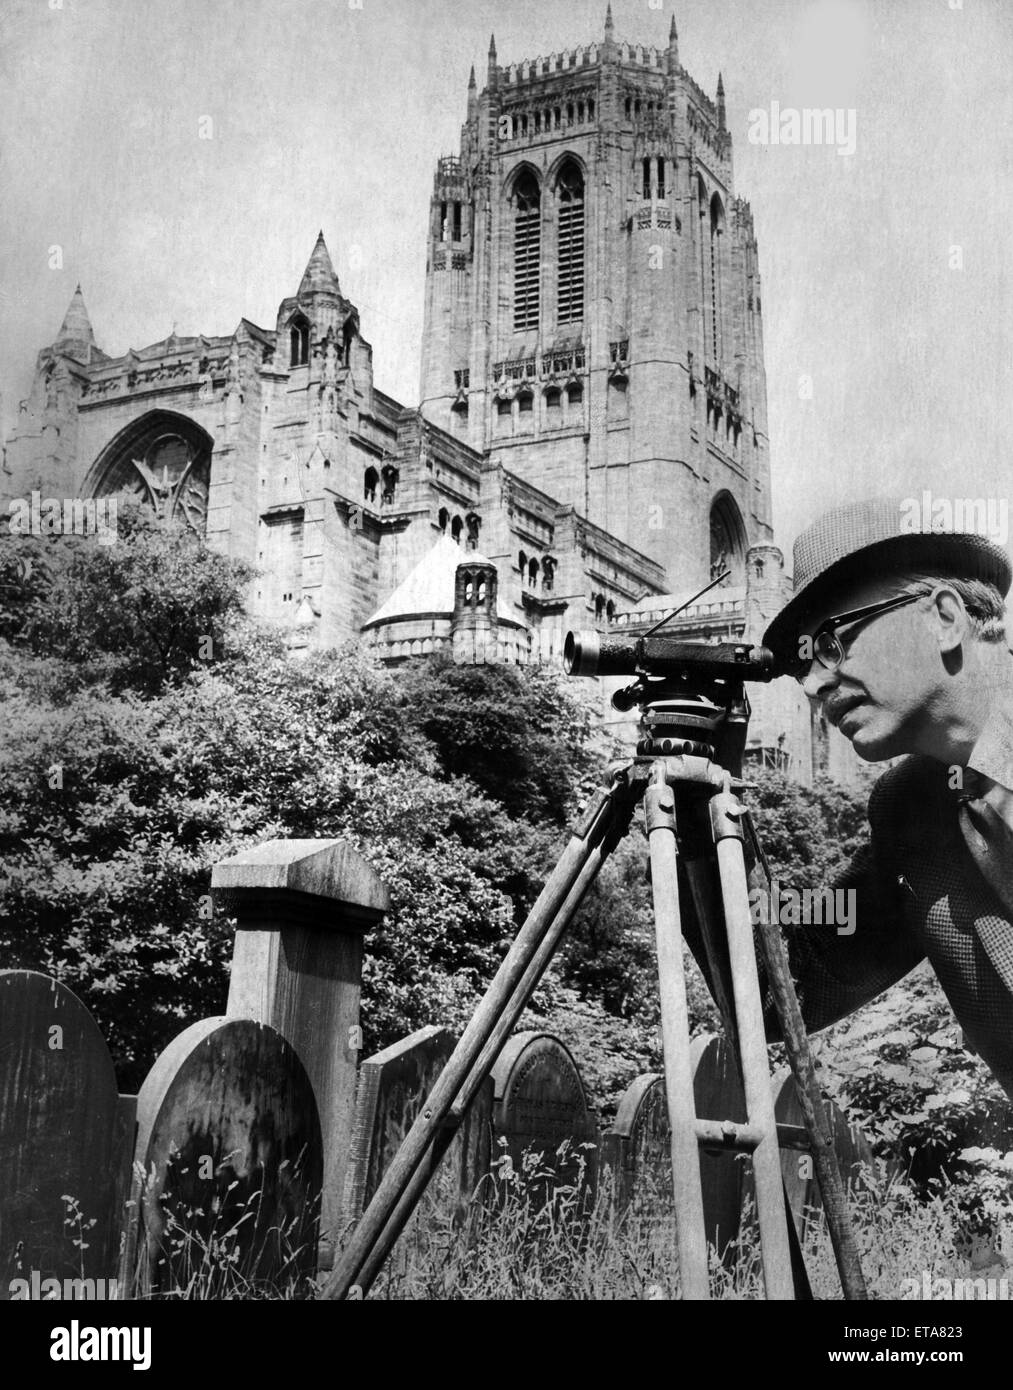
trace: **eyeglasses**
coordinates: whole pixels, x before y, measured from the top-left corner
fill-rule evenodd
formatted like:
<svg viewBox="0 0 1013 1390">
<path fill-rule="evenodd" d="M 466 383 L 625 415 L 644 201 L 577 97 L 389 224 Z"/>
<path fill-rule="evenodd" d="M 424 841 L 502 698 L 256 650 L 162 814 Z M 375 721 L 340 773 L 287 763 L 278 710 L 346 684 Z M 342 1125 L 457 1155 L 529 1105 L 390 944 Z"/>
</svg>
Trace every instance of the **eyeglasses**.
<svg viewBox="0 0 1013 1390">
<path fill-rule="evenodd" d="M 848 650 L 834 629 L 848 625 L 865 621 L 928 596 L 924 593 L 906 594 L 849 611 L 825 620 L 811 637 L 812 658 L 800 658 L 796 667 L 791 673 L 800 684 L 809 673 L 813 660 L 819 661 L 826 669 L 836 670 L 845 659 Z"/>
</svg>

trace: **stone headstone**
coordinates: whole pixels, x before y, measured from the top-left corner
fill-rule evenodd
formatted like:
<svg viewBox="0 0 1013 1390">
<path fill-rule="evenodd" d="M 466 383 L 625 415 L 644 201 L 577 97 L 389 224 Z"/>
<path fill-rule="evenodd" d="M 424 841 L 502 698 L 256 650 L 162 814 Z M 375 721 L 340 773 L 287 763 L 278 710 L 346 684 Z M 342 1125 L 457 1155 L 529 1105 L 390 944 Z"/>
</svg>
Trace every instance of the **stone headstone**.
<svg viewBox="0 0 1013 1390">
<path fill-rule="evenodd" d="M 807 1150 L 781 1149 L 781 1163 L 787 1197 L 800 1239 L 804 1242 L 812 1222 L 822 1208 L 822 1199 L 811 1156 Z M 830 1126 L 842 1179 L 846 1187 L 852 1187 L 861 1180 L 861 1166 L 872 1161 L 871 1147 L 858 1126 L 850 1124 L 845 1114 L 831 1098 L 823 1097 L 823 1113 L 825 1122 Z M 778 1124 L 803 1125 L 801 1108 L 798 1103 L 794 1082 L 789 1069 L 781 1069 L 774 1078 L 775 1114 Z"/>
<path fill-rule="evenodd" d="M 453 1050 L 457 1039 L 448 1029 L 430 1025 L 363 1061 L 360 1067 L 345 1192 L 346 1223 L 354 1222 L 365 1209 Z M 492 1082 L 488 1078 L 476 1097 L 430 1185 L 428 1196 L 444 1214 L 461 1217 L 489 1169 L 491 1136 Z"/>
<path fill-rule="evenodd" d="M 0 1298 L 43 1297 L 53 1289 L 42 1290 L 42 1280 L 94 1279 L 104 1282 L 92 1295 L 104 1296 L 116 1275 L 121 1221 L 129 1178 L 132 1131 L 128 1109 L 120 1105 L 112 1059 L 96 1024 L 82 1002 L 66 987 L 38 972 L 13 970 L 0 972 Z M 30 1288 L 10 1290 L 10 1280 L 27 1277 Z"/>
<path fill-rule="evenodd" d="M 271 840 L 214 865 L 211 882 L 216 908 L 238 918 L 226 1012 L 228 1017 L 262 1022 L 277 1030 L 294 1047 L 314 1087 L 324 1145 L 324 1170 L 321 1221 L 323 1254 L 326 1263 L 340 1222 L 348 1136 L 351 1130 L 361 1033 L 359 1011 L 364 935 L 389 908 L 389 893 L 373 869 L 353 847 L 339 840 Z"/>
<path fill-rule="evenodd" d="M 188 1027 L 163 1051 L 145 1081 L 137 1100 L 138 1128 L 132 1191 L 133 1211 L 120 1270 L 125 1296 L 183 1288 L 196 1276 L 192 1297 L 223 1297 L 221 1279 L 238 1280 L 290 1292 L 315 1272 L 322 1165 L 320 1125 L 312 1085 L 292 1045 L 271 1027 L 248 1020 L 213 1018 Z M 236 1270 L 228 1271 L 220 1258 L 201 1272 L 203 1248 L 221 1243 L 223 1253 L 237 1252 Z"/>
<path fill-rule="evenodd" d="M 748 1159 L 733 1152 L 714 1152 L 700 1150 L 701 1178 L 707 1238 L 723 1259 L 731 1256 L 730 1243 L 737 1238 L 740 1228 L 744 1185 L 749 1165 Z M 701 1035 L 690 1045 L 694 1068 L 694 1093 L 698 1119 L 746 1121 L 745 1101 L 732 1049 L 723 1036 Z"/>
<path fill-rule="evenodd" d="M 672 1215 L 670 1135 L 663 1076 L 652 1072 L 637 1077 L 624 1094 L 617 1111 L 615 1122 L 604 1140 L 603 1153 L 612 1168 L 616 1209 L 622 1211 L 634 1204 L 640 1209 L 655 1209 L 659 1215 Z"/>
<path fill-rule="evenodd" d="M 600 1138 L 596 1119 L 590 1108 L 577 1066 L 563 1043 L 549 1034 L 530 1031 L 516 1034 L 507 1041 L 493 1069 L 494 1093 L 493 1126 L 493 1163 L 506 1156 L 515 1173 L 525 1170 L 525 1153 L 543 1156 L 541 1167 L 554 1173 L 552 1178 L 532 1180 L 532 1186 L 546 1196 L 553 1187 L 574 1185 L 582 1171 L 586 1195 L 592 1196 L 596 1187 Z"/>
</svg>

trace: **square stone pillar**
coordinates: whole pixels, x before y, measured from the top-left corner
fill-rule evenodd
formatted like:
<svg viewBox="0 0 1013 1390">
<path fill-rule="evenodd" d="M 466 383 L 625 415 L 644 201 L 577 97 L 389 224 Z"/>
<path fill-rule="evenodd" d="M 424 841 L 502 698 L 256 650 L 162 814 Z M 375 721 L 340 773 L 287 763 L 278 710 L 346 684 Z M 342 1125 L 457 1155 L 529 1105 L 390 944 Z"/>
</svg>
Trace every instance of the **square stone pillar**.
<svg viewBox="0 0 1013 1390">
<path fill-rule="evenodd" d="M 282 1034 L 298 1053 L 312 1084 L 319 1111 L 324 1157 L 321 1232 L 324 1262 L 340 1232 L 338 1228 L 353 1117 L 359 1039 L 359 1012 L 364 933 L 391 907 L 386 886 L 360 854 L 340 840 L 272 840 L 213 866 L 211 888 L 217 909 L 238 918 L 226 1015 L 268 1024 Z"/>
</svg>

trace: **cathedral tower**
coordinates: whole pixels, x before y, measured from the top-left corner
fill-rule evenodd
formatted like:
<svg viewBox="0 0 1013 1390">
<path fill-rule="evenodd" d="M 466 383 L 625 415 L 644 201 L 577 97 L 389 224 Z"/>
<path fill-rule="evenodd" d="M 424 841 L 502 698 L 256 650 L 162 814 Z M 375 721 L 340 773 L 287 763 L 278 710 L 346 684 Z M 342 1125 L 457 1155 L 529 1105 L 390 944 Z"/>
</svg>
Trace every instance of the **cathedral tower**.
<svg viewBox="0 0 1013 1390">
<path fill-rule="evenodd" d="M 425 417 L 665 566 L 673 591 L 704 583 L 723 562 L 741 585 L 747 548 L 771 540 L 768 443 L 757 249 L 749 205 L 734 194 L 731 139 L 726 124 L 723 81 L 712 100 L 680 65 L 674 19 L 667 48 L 659 50 L 617 41 L 609 10 L 602 42 L 502 68 L 492 41 L 482 93 L 471 75 L 459 154 L 438 160 L 430 213 L 421 389 Z"/>
</svg>

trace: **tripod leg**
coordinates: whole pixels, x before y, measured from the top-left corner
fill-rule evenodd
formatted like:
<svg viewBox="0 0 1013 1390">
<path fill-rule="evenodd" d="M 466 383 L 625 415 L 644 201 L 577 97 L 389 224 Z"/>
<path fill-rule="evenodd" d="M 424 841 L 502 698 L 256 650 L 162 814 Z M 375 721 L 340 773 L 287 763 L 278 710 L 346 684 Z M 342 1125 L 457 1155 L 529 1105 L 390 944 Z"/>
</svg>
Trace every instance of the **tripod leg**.
<svg viewBox="0 0 1013 1390">
<path fill-rule="evenodd" d="M 693 1081 L 689 1043 L 689 1020 L 684 971 L 678 882 L 674 792 L 666 780 L 665 763 L 654 764 L 644 801 L 649 839 L 661 1006 L 665 1085 L 671 1132 L 671 1154 L 681 1288 L 683 1300 L 708 1300 L 710 1293 Z"/>
<path fill-rule="evenodd" d="M 790 1251 L 778 1137 L 767 1060 L 765 1032 L 750 913 L 741 828 L 742 808 L 727 788 L 712 798 L 710 812 L 716 847 L 729 950 L 744 1090 L 750 1120 L 763 1134 L 752 1156 L 766 1295 L 768 1299 L 791 1300 L 794 1296 Z"/>
<path fill-rule="evenodd" d="M 353 1287 L 362 1292 L 364 1271 L 368 1263 L 374 1274 L 379 1265 L 369 1256 L 383 1245 L 380 1263 L 398 1233 L 391 1219 L 440 1130 L 470 1073 L 475 1091 L 496 1058 L 487 1047 L 502 1017 L 520 997 L 518 1016 L 527 1000 L 518 995 L 523 980 L 531 978 L 532 961 L 545 937 L 553 928 L 589 860 L 614 827 L 617 805 L 631 795 L 625 783 L 617 781 L 588 811 L 581 820 L 488 989 L 381 1182 L 321 1293 L 324 1299 L 344 1298 Z M 482 1058 L 486 1070 L 479 1075 L 475 1064 Z M 423 1181 L 414 1195 L 413 1207 L 425 1185 Z M 411 1211 L 403 1211 L 401 1226 Z M 502 1033 L 500 1047 L 508 1034 Z"/>
<path fill-rule="evenodd" d="M 809 1142 L 845 1300 L 866 1300 L 868 1296 L 860 1259 L 847 1209 L 847 1199 L 831 1132 L 823 1117 L 820 1090 L 816 1077 L 808 1038 L 791 975 L 784 941 L 776 924 L 760 921 L 760 934 L 770 987 L 773 994 Z M 755 830 L 746 812 L 746 828 L 755 849 L 760 849 Z M 766 872 L 766 863 L 760 851 L 759 857 Z"/>
<path fill-rule="evenodd" d="M 565 930 L 608 855 L 628 830 L 635 804 L 631 797 L 626 803 L 617 806 L 615 819 L 606 836 L 593 850 L 566 900 L 531 960 L 513 998 L 497 1022 L 493 1032 L 464 1083 L 451 1113 L 457 1123 L 441 1128 L 425 1161 L 416 1169 L 376 1242 L 361 1264 L 356 1285 L 359 1294 L 363 1296 L 371 1286 L 391 1249 L 407 1223 L 453 1139 L 461 1122 L 554 955 Z"/>
</svg>

